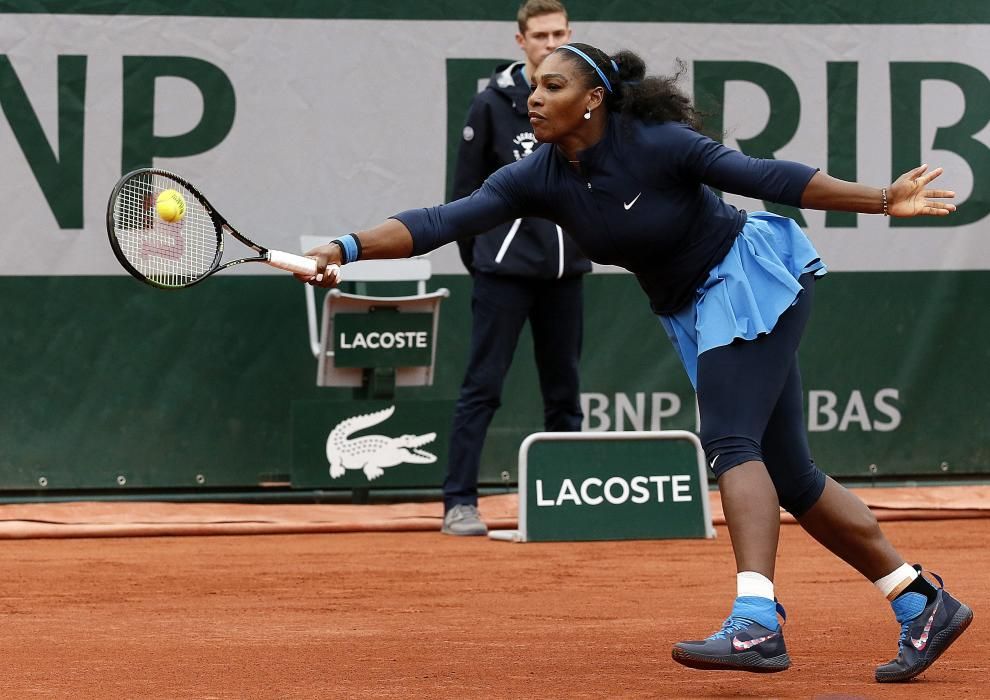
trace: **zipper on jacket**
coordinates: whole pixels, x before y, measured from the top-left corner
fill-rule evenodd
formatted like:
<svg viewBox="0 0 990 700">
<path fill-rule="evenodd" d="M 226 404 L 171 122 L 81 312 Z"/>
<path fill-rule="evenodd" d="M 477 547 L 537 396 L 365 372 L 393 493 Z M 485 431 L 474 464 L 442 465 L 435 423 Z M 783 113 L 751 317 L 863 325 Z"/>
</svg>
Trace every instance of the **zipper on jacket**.
<svg viewBox="0 0 990 700">
<path fill-rule="evenodd" d="M 521 218 L 517 218 L 513 223 L 502 244 L 495 258 L 495 263 L 500 264 L 506 253 L 508 248 L 517 232 L 522 220 Z"/>
</svg>

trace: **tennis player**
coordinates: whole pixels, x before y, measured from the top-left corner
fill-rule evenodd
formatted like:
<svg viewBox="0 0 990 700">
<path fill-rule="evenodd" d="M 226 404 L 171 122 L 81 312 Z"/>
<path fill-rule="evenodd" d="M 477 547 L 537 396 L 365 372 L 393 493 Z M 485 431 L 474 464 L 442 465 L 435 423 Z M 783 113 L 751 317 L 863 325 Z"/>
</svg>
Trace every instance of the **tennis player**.
<svg viewBox="0 0 990 700">
<path fill-rule="evenodd" d="M 948 215 L 955 210 L 952 191 L 929 188 L 943 169 L 914 168 L 885 188 L 843 181 L 796 162 L 750 158 L 700 134 L 696 111 L 671 78 L 646 76 L 643 60 L 628 51 L 611 57 L 587 44 L 566 44 L 547 57 L 531 77 L 530 120 L 540 145 L 530 157 L 497 170 L 470 196 L 445 205 L 402 212 L 369 230 L 350 234 L 308 252 L 323 267 L 364 258 L 394 258 L 418 255 L 516 218 L 533 215 L 556 221 L 592 261 L 625 267 L 635 274 L 697 390 L 702 443 L 718 482 L 737 567 L 737 596 L 722 627 L 706 639 L 676 643 L 673 659 L 693 668 L 773 672 L 790 667 L 773 585 L 781 506 L 790 512 L 813 537 L 872 582 L 890 602 L 901 629 L 897 658 L 876 668 L 876 681 L 906 681 L 929 667 L 969 625 L 973 611 L 924 577 L 897 553 L 864 503 L 818 469 L 811 457 L 805 427 L 797 352 L 812 306 L 815 283 L 827 270 L 812 244 L 792 220 L 764 212 L 746 213 L 721 200 L 710 188 L 798 207 L 903 217 Z M 330 267 L 319 279 L 306 280 L 326 287 L 336 282 Z"/>
</svg>

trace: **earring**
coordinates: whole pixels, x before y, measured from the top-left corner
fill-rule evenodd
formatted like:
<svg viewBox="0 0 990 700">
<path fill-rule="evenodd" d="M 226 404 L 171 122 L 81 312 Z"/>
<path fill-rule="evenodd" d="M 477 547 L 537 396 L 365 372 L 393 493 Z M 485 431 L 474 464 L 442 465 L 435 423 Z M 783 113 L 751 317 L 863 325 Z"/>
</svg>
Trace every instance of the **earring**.
<svg viewBox="0 0 990 700">
<path fill-rule="evenodd" d="M 587 110 L 585 114 L 583 116 L 584 119 L 589 120 L 591 119 L 591 110 L 589 106 L 585 109 Z"/>
</svg>

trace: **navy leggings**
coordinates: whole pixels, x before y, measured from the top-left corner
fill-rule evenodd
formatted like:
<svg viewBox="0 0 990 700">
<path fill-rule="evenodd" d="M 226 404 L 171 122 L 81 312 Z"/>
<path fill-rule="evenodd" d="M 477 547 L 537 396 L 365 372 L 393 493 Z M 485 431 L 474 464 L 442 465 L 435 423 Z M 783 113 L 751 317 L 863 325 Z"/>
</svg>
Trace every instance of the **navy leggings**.
<svg viewBox="0 0 990 700">
<path fill-rule="evenodd" d="M 699 355 L 697 372 L 701 438 L 710 467 L 717 478 L 733 467 L 748 461 L 764 462 L 775 487 L 780 505 L 796 517 L 805 514 L 817 501 L 825 487 L 825 477 L 811 458 L 803 415 L 803 393 L 798 361 L 798 347 L 812 307 L 815 276 L 808 272 L 799 279 L 804 290 L 793 306 L 783 313 L 770 333 L 750 341 L 738 340 L 729 345 L 711 349 Z"/>
</svg>

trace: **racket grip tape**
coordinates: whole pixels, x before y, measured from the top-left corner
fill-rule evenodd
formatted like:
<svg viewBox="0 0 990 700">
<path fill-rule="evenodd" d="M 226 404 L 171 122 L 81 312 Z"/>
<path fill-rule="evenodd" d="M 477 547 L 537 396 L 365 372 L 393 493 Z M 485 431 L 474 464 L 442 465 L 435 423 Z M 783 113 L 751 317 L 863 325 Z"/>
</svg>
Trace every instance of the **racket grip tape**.
<svg viewBox="0 0 990 700">
<path fill-rule="evenodd" d="M 317 275 L 317 262 L 315 259 L 281 251 L 275 250 L 269 250 L 267 257 L 268 265 L 297 274 L 313 276 Z"/>
</svg>

